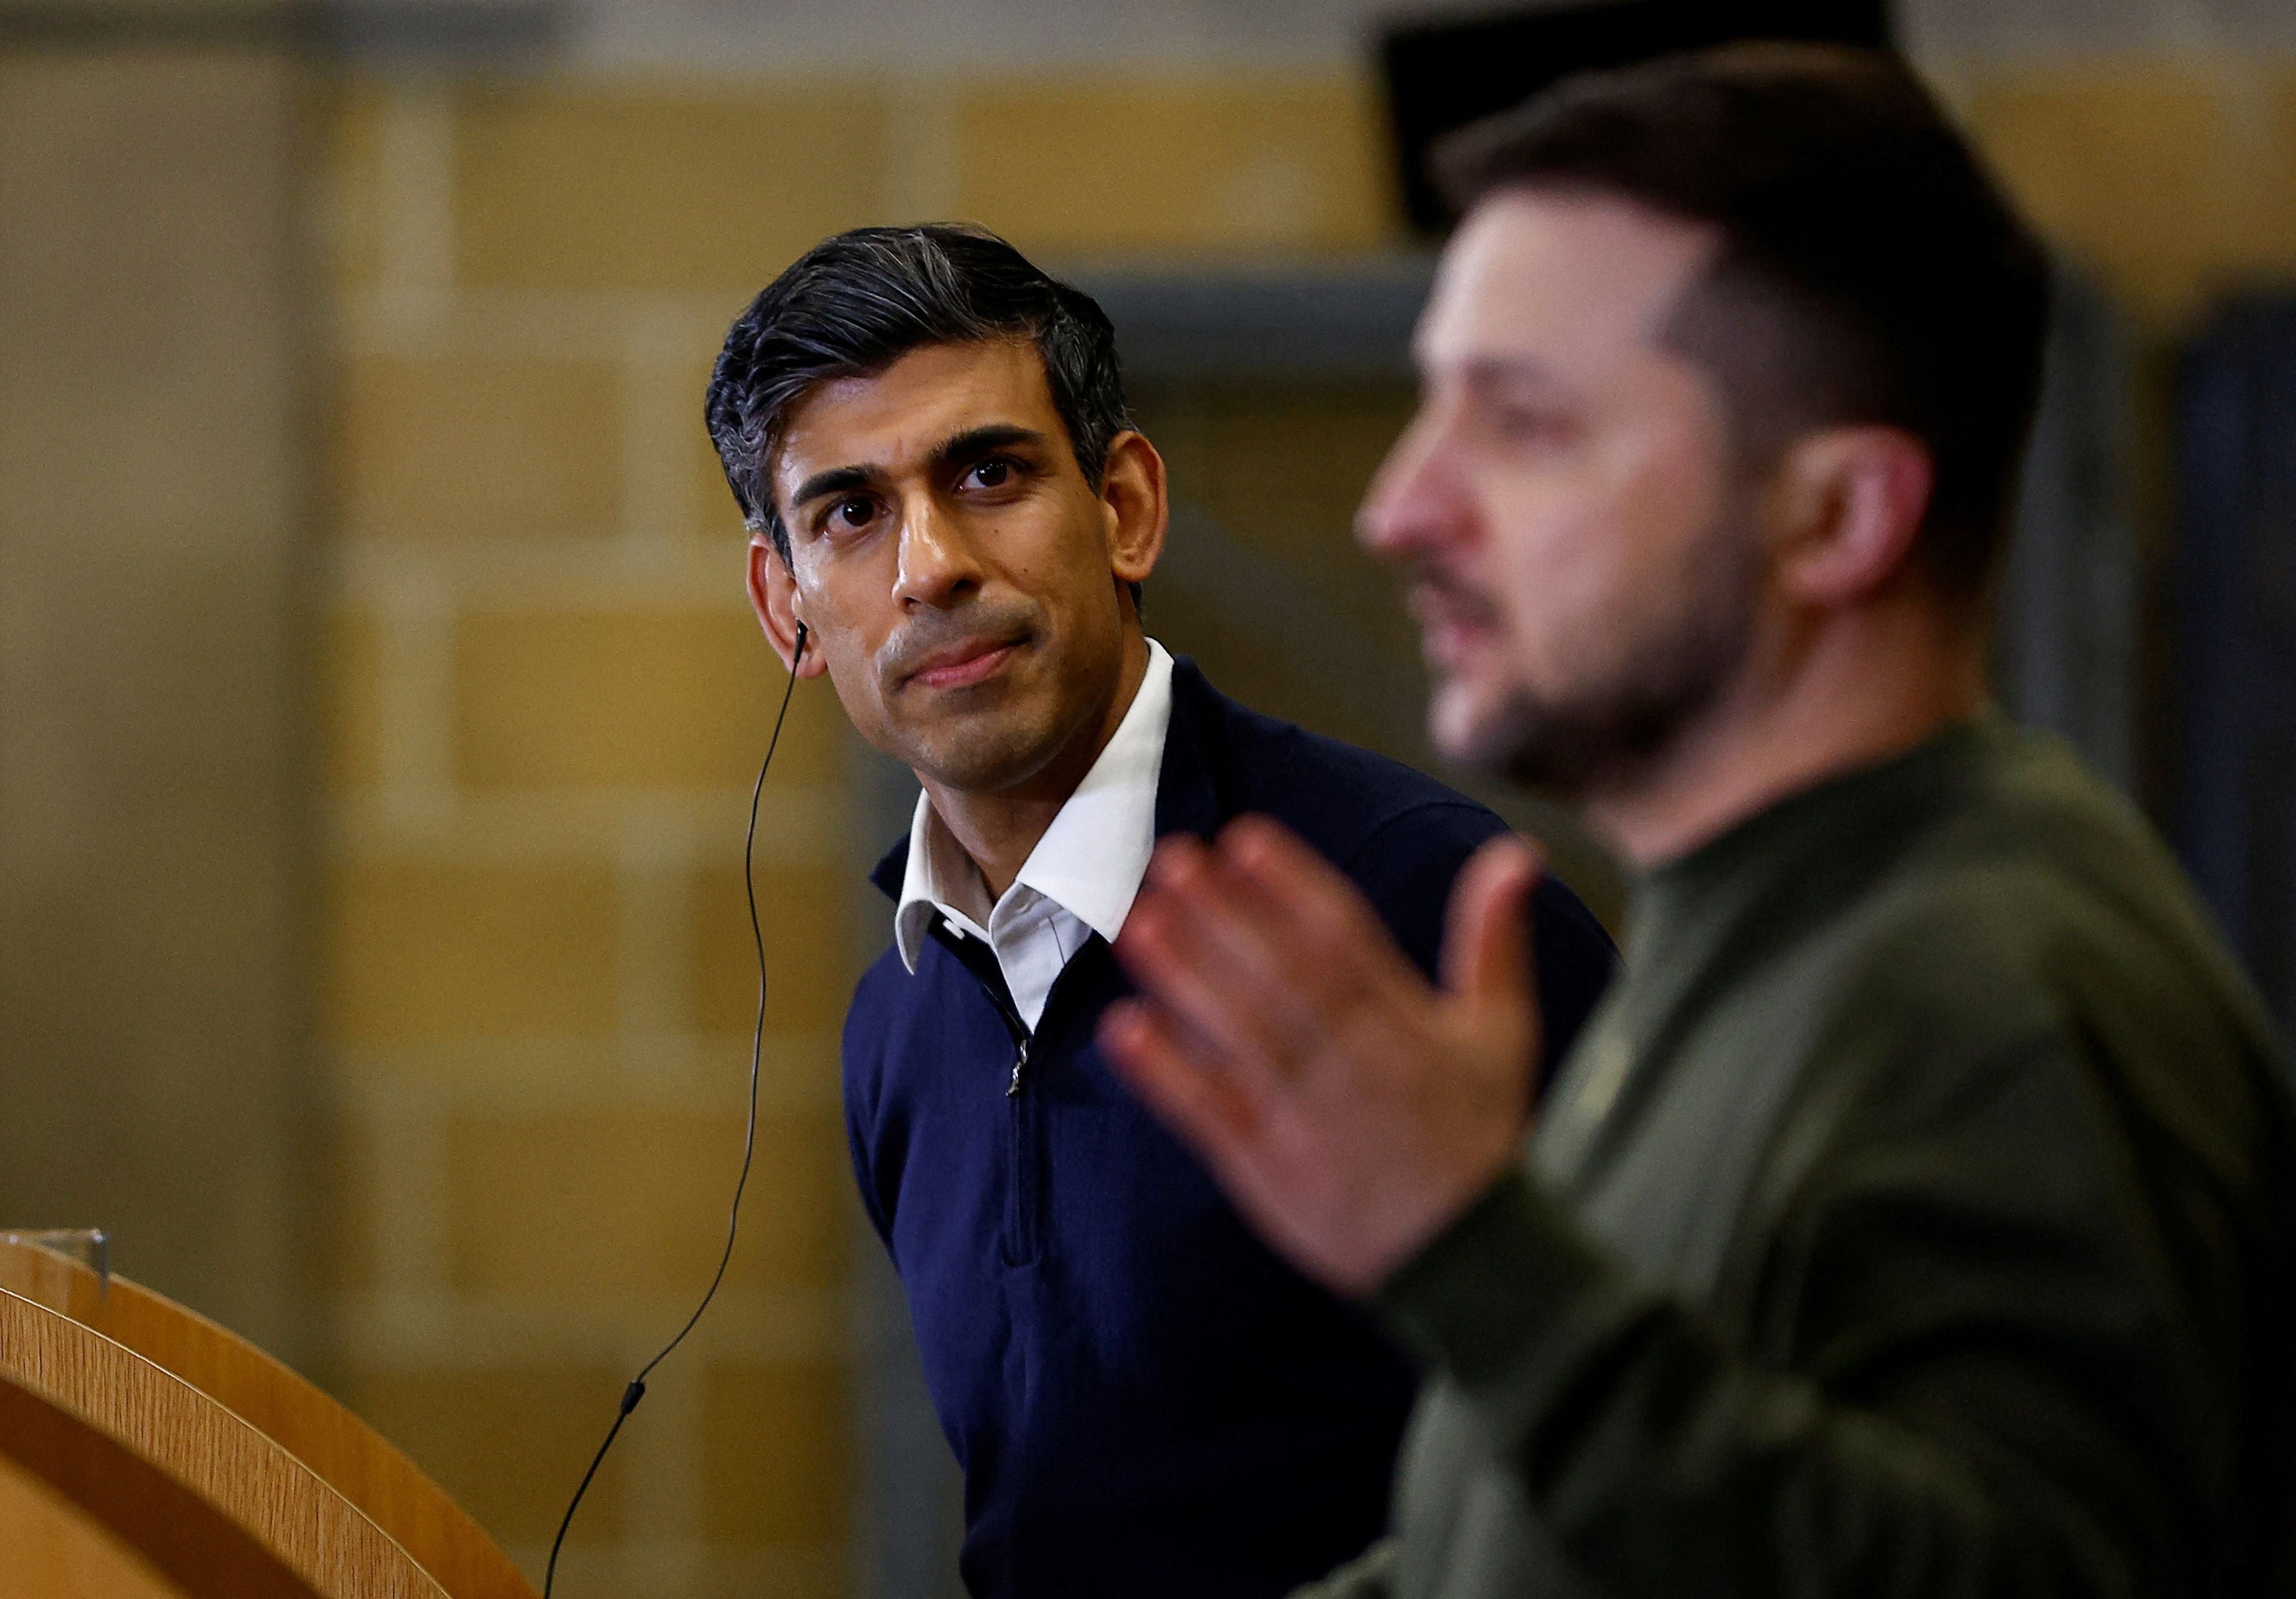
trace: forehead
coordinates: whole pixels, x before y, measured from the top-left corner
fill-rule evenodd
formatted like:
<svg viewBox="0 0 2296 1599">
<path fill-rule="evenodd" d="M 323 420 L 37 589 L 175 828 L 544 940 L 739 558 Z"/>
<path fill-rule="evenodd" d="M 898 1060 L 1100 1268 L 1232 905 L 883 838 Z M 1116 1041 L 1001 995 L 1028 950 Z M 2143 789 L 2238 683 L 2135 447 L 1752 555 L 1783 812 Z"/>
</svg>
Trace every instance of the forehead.
<svg viewBox="0 0 2296 1599">
<path fill-rule="evenodd" d="M 1486 360 L 1527 357 L 1568 369 L 1614 358 L 1624 347 L 1652 344 L 1679 296 L 1704 270 L 1720 242 L 1714 229 L 1654 212 L 1624 199 L 1587 193 L 1526 190 L 1501 192 L 1476 206 L 1447 248 L 1414 344 L 1423 365 L 1434 370 Z"/>
<path fill-rule="evenodd" d="M 956 434 L 993 423 L 1016 424 L 1057 436 L 1061 429 L 1041 357 L 1029 340 L 924 346 L 906 354 L 879 373 L 824 381 L 793 406 L 770 466 L 777 489 L 784 493 L 813 472 L 848 466 L 872 466 L 894 471 L 923 461 L 936 447 Z"/>
</svg>

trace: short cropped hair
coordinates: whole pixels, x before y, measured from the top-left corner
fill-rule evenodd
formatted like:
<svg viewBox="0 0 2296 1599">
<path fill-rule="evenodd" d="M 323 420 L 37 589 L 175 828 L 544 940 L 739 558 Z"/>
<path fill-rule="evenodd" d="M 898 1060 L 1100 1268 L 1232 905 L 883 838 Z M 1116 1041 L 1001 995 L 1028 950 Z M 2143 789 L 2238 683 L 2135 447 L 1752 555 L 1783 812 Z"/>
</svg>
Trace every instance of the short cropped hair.
<svg viewBox="0 0 2296 1599">
<path fill-rule="evenodd" d="M 1903 63 L 1882 53 L 1821 45 L 1745 44 L 1569 79 L 1515 111 L 1455 134 L 1434 155 L 1438 183 L 1459 211 L 1505 190 L 1576 190 L 1617 197 L 1718 231 L 1718 256 L 1672 316 L 1668 343 L 1713 371 L 1742 447 L 1767 458 L 1810 429 L 1865 422 L 1900 427 L 1926 445 L 1936 482 L 1915 553 L 1947 594 L 1981 598 L 1998 562 L 2038 395 L 2049 303 L 2048 261 L 1963 138 Z"/>
<path fill-rule="evenodd" d="M 1100 306 L 1087 295 L 1043 273 L 1005 241 L 982 229 L 956 224 L 852 229 L 816 245 L 759 293 L 733 325 L 713 370 L 705 398 L 705 421 L 748 528 L 766 531 L 785 563 L 790 557 L 790 538 L 767 481 L 768 463 L 795 405 L 824 381 L 880 373 L 914 348 L 1007 340 L 1031 341 L 1042 358 L 1052 399 L 1078 466 L 1097 490 L 1112 439 L 1131 425 L 1112 325 Z"/>
</svg>

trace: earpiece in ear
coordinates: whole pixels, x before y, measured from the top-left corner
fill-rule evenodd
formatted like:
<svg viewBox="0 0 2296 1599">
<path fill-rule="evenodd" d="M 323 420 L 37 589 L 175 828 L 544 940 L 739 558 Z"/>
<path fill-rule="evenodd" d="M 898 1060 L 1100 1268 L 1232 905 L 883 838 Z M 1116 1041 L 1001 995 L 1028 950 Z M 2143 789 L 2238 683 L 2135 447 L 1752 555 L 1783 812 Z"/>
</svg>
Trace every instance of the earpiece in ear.
<svg viewBox="0 0 2296 1599">
<path fill-rule="evenodd" d="M 796 627 L 795 644 L 791 659 L 792 670 L 801 661 L 808 639 L 808 632 L 805 623 L 799 621 Z"/>
</svg>

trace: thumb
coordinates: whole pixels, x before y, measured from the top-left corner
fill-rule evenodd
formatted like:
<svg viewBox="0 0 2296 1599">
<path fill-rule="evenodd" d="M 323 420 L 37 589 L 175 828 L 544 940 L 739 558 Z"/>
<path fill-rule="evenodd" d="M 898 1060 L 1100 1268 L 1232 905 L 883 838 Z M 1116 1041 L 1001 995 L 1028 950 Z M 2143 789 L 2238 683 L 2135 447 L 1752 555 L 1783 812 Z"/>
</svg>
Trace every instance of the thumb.
<svg viewBox="0 0 2296 1599">
<path fill-rule="evenodd" d="M 1544 867 L 1534 848 L 1510 832 L 1485 843 L 1461 871 L 1449 900 L 1442 964 L 1445 990 L 1453 997 L 1480 1011 L 1521 1012 L 1535 1024 L 1535 1002 L 1530 984 L 1531 937 L 1528 914 L 1529 898 Z"/>
</svg>

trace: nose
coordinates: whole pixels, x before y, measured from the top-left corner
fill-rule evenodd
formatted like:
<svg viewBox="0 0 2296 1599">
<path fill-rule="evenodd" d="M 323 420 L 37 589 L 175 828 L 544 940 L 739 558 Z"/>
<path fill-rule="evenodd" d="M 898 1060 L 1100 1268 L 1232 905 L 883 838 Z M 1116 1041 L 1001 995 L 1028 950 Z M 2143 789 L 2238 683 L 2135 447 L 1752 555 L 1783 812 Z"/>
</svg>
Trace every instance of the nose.
<svg viewBox="0 0 2296 1599">
<path fill-rule="evenodd" d="M 1356 520 L 1357 539 L 1366 551 L 1388 561 L 1408 562 L 1461 537 L 1472 525 L 1472 505 L 1456 471 L 1443 419 L 1431 407 L 1423 406 L 1390 451 L 1373 480 Z"/>
<path fill-rule="evenodd" d="M 961 529 L 927 496 L 921 496 L 904 508 L 895 595 L 905 609 L 914 606 L 946 610 L 963 601 L 980 587 L 982 574 L 977 555 Z"/>
</svg>

